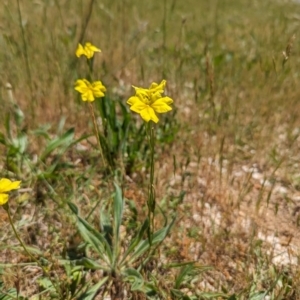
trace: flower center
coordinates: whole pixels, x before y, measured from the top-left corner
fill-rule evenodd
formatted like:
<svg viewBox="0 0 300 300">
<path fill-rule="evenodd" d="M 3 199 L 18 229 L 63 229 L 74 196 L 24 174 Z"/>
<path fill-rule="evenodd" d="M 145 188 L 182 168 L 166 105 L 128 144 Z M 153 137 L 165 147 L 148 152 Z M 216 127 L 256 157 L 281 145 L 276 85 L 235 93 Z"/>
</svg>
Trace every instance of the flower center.
<svg viewBox="0 0 300 300">
<path fill-rule="evenodd" d="M 150 105 L 151 104 L 151 100 L 148 94 L 144 95 L 143 96 L 143 101 L 146 105 Z"/>
</svg>

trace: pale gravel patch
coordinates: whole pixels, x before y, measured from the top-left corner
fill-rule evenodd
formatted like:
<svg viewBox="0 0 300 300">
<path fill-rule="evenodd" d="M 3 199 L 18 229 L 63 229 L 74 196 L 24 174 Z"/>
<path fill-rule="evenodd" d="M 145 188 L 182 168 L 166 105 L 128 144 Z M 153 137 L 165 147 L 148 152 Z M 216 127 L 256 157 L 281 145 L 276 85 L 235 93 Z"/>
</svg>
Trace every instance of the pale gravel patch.
<svg viewBox="0 0 300 300">
<path fill-rule="evenodd" d="M 256 187 L 243 200 L 239 209 L 235 208 L 233 212 L 235 219 L 232 230 L 242 230 L 251 235 L 253 228 L 253 224 L 257 223 L 259 229 L 262 226 L 266 226 L 266 229 L 257 233 L 257 238 L 261 239 L 273 250 L 267 250 L 267 254 L 272 255 L 272 262 L 277 265 L 296 265 L 298 260 L 297 257 L 297 252 L 299 252 L 300 239 L 295 243 L 290 243 L 287 247 L 281 240 L 275 236 L 275 232 L 280 234 L 280 230 L 289 227 L 285 226 L 276 226 L 272 234 L 262 233 L 271 231 L 272 226 L 272 222 L 278 222 L 277 219 L 282 214 L 276 215 L 267 213 L 271 206 L 268 209 L 263 200 L 258 208 L 255 208 L 255 203 L 258 196 L 257 194 L 262 187 L 268 192 L 271 191 L 271 196 L 270 203 L 273 203 L 279 197 L 284 197 L 288 195 L 295 199 L 300 199 L 300 194 L 293 195 L 293 191 L 287 187 L 282 185 L 280 176 L 272 182 L 268 179 L 269 174 L 261 169 L 258 163 L 249 165 L 242 165 L 239 170 L 236 166 L 233 170 L 232 174 L 241 180 L 250 174 L 253 187 Z M 192 214 L 192 221 L 200 225 L 203 224 L 207 233 L 223 225 L 222 213 L 218 206 L 208 202 L 201 203 L 199 200 L 197 203 L 197 212 Z M 203 172 L 199 166 L 199 163 L 193 162 L 186 168 L 193 174 L 197 176 L 196 181 L 198 185 L 198 197 L 202 197 L 206 194 L 201 191 L 201 187 L 205 189 L 210 188 L 207 178 L 201 175 Z M 217 159 L 211 157 L 207 157 L 206 161 L 208 165 L 214 168 L 214 171 L 210 170 L 213 173 L 218 173 L 220 164 Z M 227 186 L 230 190 L 230 194 L 235 200 L 240 192 L 233 187 Z M 252 195 L 252 208 L 248 212 L 248 205 L 243 204 L 248 197 L 251 201 L 250 195 Z M 188 197 L 184 200 L 188 203 L 195 200 L 197 197 L 194 193 L 193 197 Z M 178 176 L 176 182 L 182 180 Z M 198 251 L 192 249 L 193 254 Z"/>
<path fill-rule="evenodd" d="M 295 247 L 291 245 L 286 247 L 287 246 L 282 246 L 280 239 L 273 234 L 269 235 L 266 235 L 261 232 L 258 232 L 258 238 L 262 240 L 267 242 L 271 247 L 271 249 L 266 251 L 272 258 L 272 262 L 276 265 L 293 265 L 297 266 L 298 264 L 298 257 L 291 255 L 296 251 Z"/>
</svg>

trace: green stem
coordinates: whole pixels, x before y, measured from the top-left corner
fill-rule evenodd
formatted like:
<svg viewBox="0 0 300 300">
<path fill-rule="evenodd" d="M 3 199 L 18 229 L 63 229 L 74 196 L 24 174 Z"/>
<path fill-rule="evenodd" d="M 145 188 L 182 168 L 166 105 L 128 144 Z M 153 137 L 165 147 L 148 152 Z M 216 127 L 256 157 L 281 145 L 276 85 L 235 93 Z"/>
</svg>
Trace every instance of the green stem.
<svg viewBox="0 0 300 300">
<path fill-rule="evenodd" d="M 100 139 L 98 128 L 94 111 L 93 105 L 89 102 L 90 113 L 93 121 L 94 129 L 97 140 L 98 145 L 100 152 L 101 158 L 106 169 L 107 165 L 105 158 L 104 159 L 103 148 Z M 111 172 L 111 170 L 110 165 L 108 165 L 108 166 Z"/>
<path fill-rule="evenodd" d="M 89 69 L 88 78 L 86 78 L 90 81 L 92 81 L 93 75 L 93 65 L 94 57 L 90 58 L 92 59 L 87 59 L 88 71 Z"/>
<path fill-rule="evenodd" d="M 16 229 L 12 220 L 10 212 L 8 203 L 5 203 L 7 204 L 3 206 L 4 208 L 7 212 L 9 220 L 9 222 L 13 230 L 15 236 L 26 253 L 32 260 L 36 262 L 39 267 L 43 270 L 44 275 L 45 275 L 48 277 L 56 291 L 60 296 L 60 291 L 59 289 L 54 282 L 53 282 L 49 273 L 46 269 L 27 249 L 24 243 L 20 237 Z"/>
<path fill-rule="evenodd" d="M 91 115 L 93 122 L 94 130 L 97 140 L 98 145 L 100 152 L 101 158 L 103 162 L 104 168 L 108 167 L 106 166 L 108 165 L 109 170 L 112 174 L 111 166 L 106 156 L 106 159 L 104 156 L 104 151 L 103 147 L 101 143 L 99 132 L 96 120 L 94 108 L 91 102 L 89 102 L 90 115 Z M 90 58 L 92 59 L 87 59 L 88 71 L 88 81 L 89 79 L 92 83 L 93 73 L 93 59 L 95 58 Z M 103 115 L 102 108 L 100 111 L 101 118 L 104 125 L 105 120 Z M 100 102 L 100 106 L 101 108 L 101 104 Z M 93 2 L 92 0 L 91 3 Z"/>
<path fill-rule="evenodd" d="M 154 231 L 154 215 L 156 202 L 155 200 L 154 179 L 154 151 L 155 143 L 154 128 L 151 123 L 148 123 L 148 133 L 150 149 L 150 180 L 148 194 L 148 199 L 147 203 L 148 207 L 148 214 L 149 222 L 148 237 L 150 245 L 151 247 L 152 242 L 152 238 Z"/>
</svg>

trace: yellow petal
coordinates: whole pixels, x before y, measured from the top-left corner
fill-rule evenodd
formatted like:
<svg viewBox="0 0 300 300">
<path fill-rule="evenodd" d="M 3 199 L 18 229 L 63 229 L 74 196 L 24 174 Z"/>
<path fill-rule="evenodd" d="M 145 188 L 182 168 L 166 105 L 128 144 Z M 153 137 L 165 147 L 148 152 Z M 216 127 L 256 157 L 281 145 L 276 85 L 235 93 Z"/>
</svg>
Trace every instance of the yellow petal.
<svg viewBox="0 0 300 300">
<path fill-rule="evenodd" d="M 101 50 L 92 44 L 88 42 L 85 44 L 85 48 L 91 50 L 89 51 L 97 52 L 101 52 Z"/>
<path fill-rule="evenodd" d="M 141 101 L 140 100 L 138 97 L 134 96 L 130 97 L 127 101 L 127 104 L 132 105 L 134 105 L 137 101 Z"/>
<path fill-rule="evenodd" d="M 93 57 L 94 53 L 95 52 L 88 50 L 90 49 L 86 49 L 85 53 L 86 51 L 86 57 L 89 59 Z"/>
<path fill-rule="evenodd" d="M 91 102 L 95 100 L 95 98 L 93 94 L 92 90 L 88 89 L 87 90 L 83 95 L 82 93 L 82 99 L 83 101 L 87 101 Z"/>
<path fill-rule="evenodd" d="M 77 87 L 74 89 L 83 95 L 89 92 L 91 90 L 87 87 Z"/>
<path fill-rule="evenodd" d="M 93 82 L 92 86 L 92 90 L 95 97 L 97 98 L 104 97 L 104 93 L 106 90 L 105 86 L 103 85 L 101 81 L 95 81 L 97 82 Z"/>
<path fill-rule="evenodd" d="M 85 95 L 88 94 L 93 93 L 92 90 L 93 89 L 91 84 L 88 80 L 84 79 L 82 80 L 77 80 L 75 84 L 76 84 L 75 88 L 74 89 L 80 93 L 82 94 L 82 100 L 84 101 L 88 100 L 88 101 L 92 101 L 95 99 L 90 100 L 87 99 L 90 98 Z"/>
<path fill-rule="evenodd" d="M 78 79 L 77 81 L 76 79 L 75 85 L 78 86 L 86 86 L 88 82 L 86 79 Z"/>
<path fill-rule="evenodd" d="M 161 80 L 163 81 L 159 84 L 158 84 L 154 82 L 151 85 L 149 89 L 152 91 L 150 92 L 156 92 L 163 93 L 164 91 L 165 86 L 166 84 L 166 80 Z"/>
<path fill-rule="evenodd" d="M 98 90 L 94 90 L 96 91 L 93 91 L 93 93 L 96 98 L 100 98 L 105 96 L 105 95 L 102 91 Z"/>
<path fill-rule="evenodd" d="M 142 113 L 140 112 L 148 107 L 148 105 L 147 105 L 143 102 L 138 99 L 130 108 L 132 111 L 139 113 Z"/>
<path fill-rule="evenodd" d="M 159 120 L 154 111 L 151 107 L 148 106 L 140 112 L 141 117 L 147 122 L 149 122 L 151 120 L 155 122 L 156 124 Z"/>
<path fill-rule="evenodd" d="M 169 105 L 173 103 L 173 100 L 169 97 L 161 97 L 163 98 L 159 98 L 159 99 L 152 102 L 151 107 L 156 111 L 160 113 L 168 112 L 169 111 L 173 109 L 169 106 Z"/>
<path fill-rule="evenodd" d="M 158 100 L 162 98 L 161 92 L 157 91 L 153 93 L 151 93 L 151 103 L 153 103 Z"/>
<path fill-rule="evenodd" d="M 88 87 L 89 83 L 88 81 L 84 79 L 85 80 L 80 80 L 80 79 L 76 81 L 75 84 L 75 88 L 73 88 L 77 91 L 81 93 L 84 93 Z"/>
<path fill-rule="evenodd" d="M 77 57 L 80 57 L 82 55 L 86 55 L 85 51 L 82 45 L 79 43 L 77 49 L 75 53 Z"/>
<path fill-rule="evenodd" d="M 172 99 L 169 97 L 162 97 L 160 100 L 167 104 L 168 105 L 169 105 L 173 103 L 173 99 Z"/>
<path fill-rule="evenodd" d="M 153 103 L 152 104 L 151 106 L 156 112 L 161 113 L 165 113 L 172 110 L 173 109 L 164 102 L 160 100 L 158 100 Z"/>
<path fill-rule="evenodd" d="M 141 91 L 147 92 L 149 89 L 142 88 L 138 87 L 132 85 L 132 86 L 135 90 L 136 92 Z"/>
<path fill-rule="evenodd" d="M 98 90 L 105 92 L 106 91 L 106 87 L 103 85 L 101 81 L 94 81 L 92 85 L 93 89 Z"/>
<path fill-rule="evenodd" d="M 148 102 L 151 95 L 150 91 L 147 89 L 138 89 L 136 92 L 136 96 L 142 101 L 147 103 Z"/>
<path fill-rule="evenodd" d="M 74 89 L 80 93 L 85 93 L 87 89 L 87 87 L 78 86 L 74 88 Z"/>
<path fill-rule="evenodd" d="M 12 182 L 11 180 L 4 178 L 3 177 L 0 181 L 0 193 L 7 192 L 12 191 L 10 190 L 18 189 L 20 186 L 21 181 L 16 181 Z"/>
<path fill-rule="evenodd" d="M 150 85 L 149 89 L 155 89 L 158 85 L 158 84 L 154 82 Z"/>
<path fill-rule="evenodd" d="M 8 200 L 8 195 L 6 194 L 0 194 L 0 205 L 4 205 Z"/>
<path fill-rule="evenodd" d="M 166 80 L 162 80 L 160 84 L 153 82 L 148 89 L 132 86 L 135 90 L 136 94 L 135 96 L 131 97 L 127 100 L 127 104 L 131 105 L 130 109 L 135 112 L 139 113 L 143 119 L 147 122 L 151 120 L 156 123 L 159 121 L 159 120 L 155 112 L 162 113 L 168 112 L 173 109 L 169 105 L 174 102 L 171 98 L 167 97 L 162 97 L 162 94 L 166 85 Z"/>
<path fill-rule="evenodd" d="M 100 52 L 102 51 L 90 43 L 86 43 L 84 49 L 86 55 L 88 59 L 92 58 L 95 52 Z"/>
</svg>

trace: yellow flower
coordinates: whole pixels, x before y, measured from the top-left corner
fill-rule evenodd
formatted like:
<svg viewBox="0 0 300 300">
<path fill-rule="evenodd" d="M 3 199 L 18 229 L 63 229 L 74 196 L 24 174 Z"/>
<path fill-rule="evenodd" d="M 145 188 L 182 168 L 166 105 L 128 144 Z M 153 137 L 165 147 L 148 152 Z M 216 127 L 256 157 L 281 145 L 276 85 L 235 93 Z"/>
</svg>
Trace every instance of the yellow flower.
<svg viewBox="0 0 300 300">
<path fill-rule="evenodd" d="M 3 177 L 0 181 L 0 205 L 4 205 L 8 200 L 8 194 L 5 194 L 8 192 L 15 189 L 18 189 L 20 186 L 21 181 L 17 181 L 13 182 L 11 180 L 4 178 Z"/>
<path fill-rule="evenodd" d="M 140 114 L 140 115 L 147 123 L 151 120 L 156 123 L 160 120 L 158 118 L 154 112 L 161 113 L 165 113 L 172 110 L 172 109 L 169 105 L 173 103 L 173 101 L 171 98 L 162 96 L 166 84 L 166 80 L 161 80 L 163 81 L 159 84 L 153 82 L 149 88 L 150 89 L 146 89 L 133 86 L 136 92 L 136 95 L 129 98 L 127 102 L 131 107 L 129 108 L 133 111 Z"/>
<path fill-rule="evenodd" d="M 93 57 L 95 52 L 101 52 L 101 50 L 95 46 L 88 42 L 83 46 L 79 43 L 76 52 L 76 56 L 79 57 L 82 55 L 84 55 L 89 59 Z"/>
<path fill-rule="evenodd" d="M 75 90 L 81 93 L 81 97 L 83 101 L 88 101 L 92 102 L 93 101 L 97 98 L 104 97 L 104 93 L 106 90 L 105 86 L 103 85 L 101 81 L 96 81 L 92 83 L 85 79 L 80 79 L 76 81 L 75 86 Z"/>
</svg>

